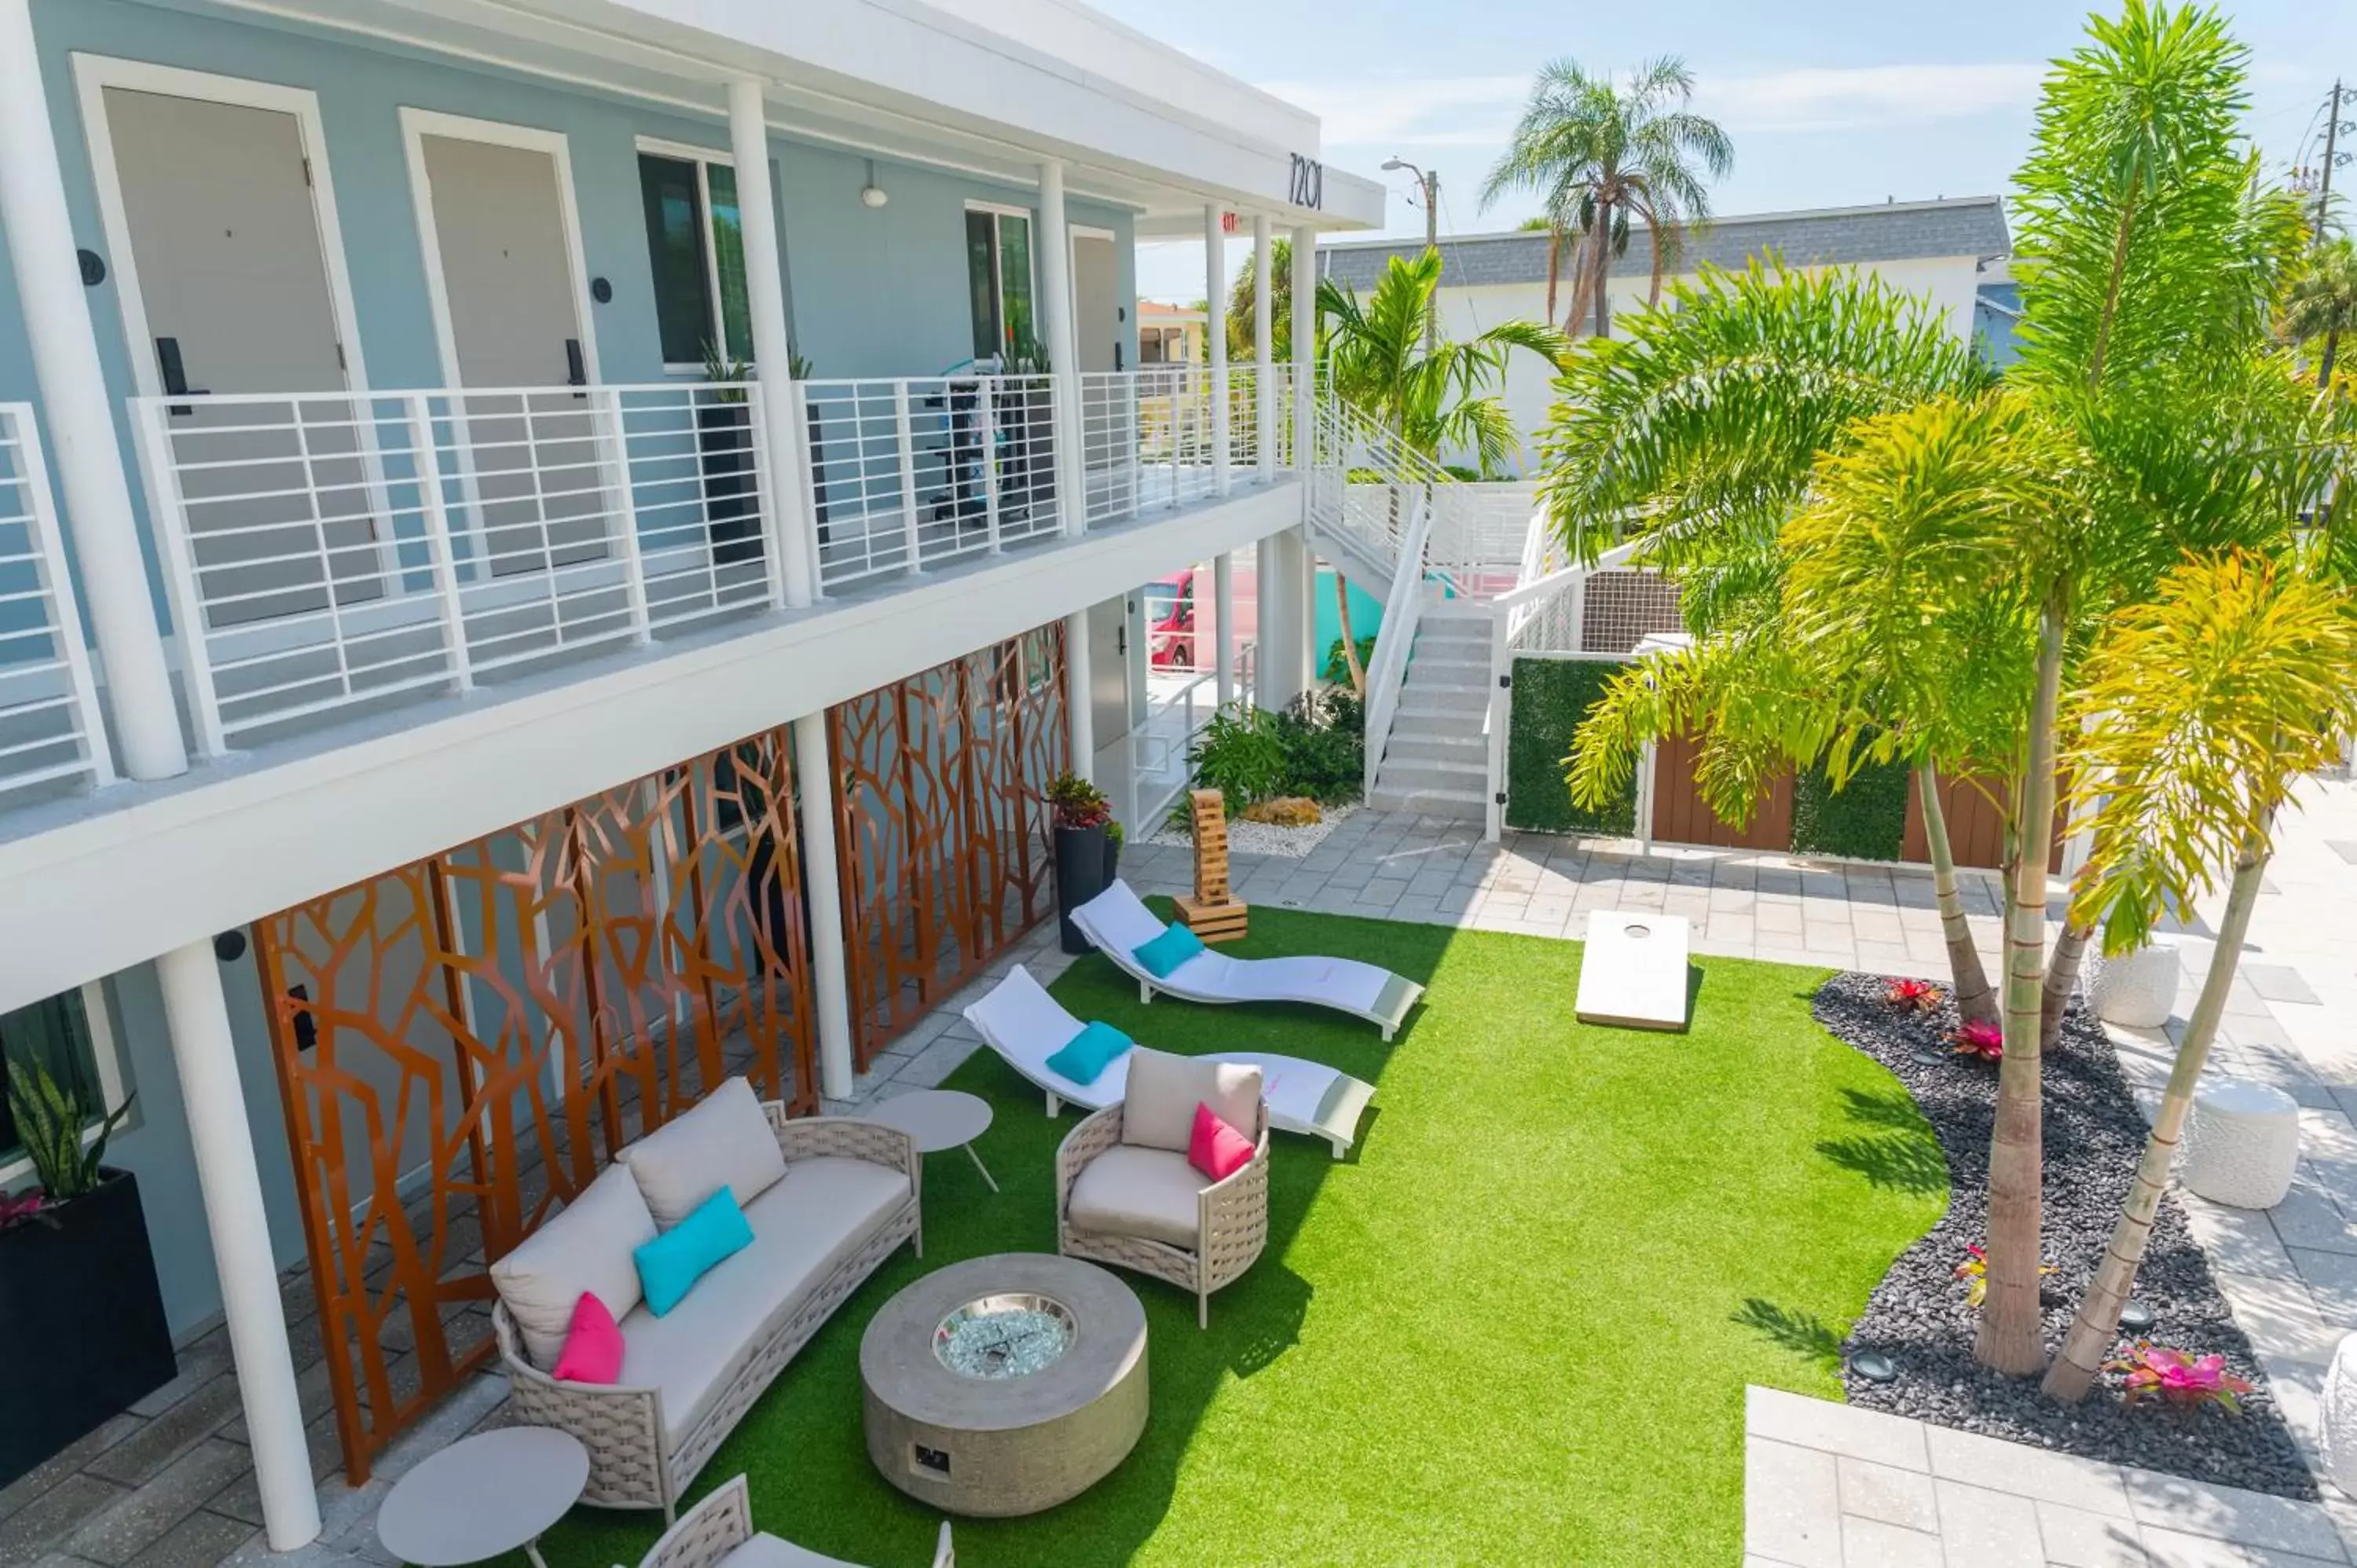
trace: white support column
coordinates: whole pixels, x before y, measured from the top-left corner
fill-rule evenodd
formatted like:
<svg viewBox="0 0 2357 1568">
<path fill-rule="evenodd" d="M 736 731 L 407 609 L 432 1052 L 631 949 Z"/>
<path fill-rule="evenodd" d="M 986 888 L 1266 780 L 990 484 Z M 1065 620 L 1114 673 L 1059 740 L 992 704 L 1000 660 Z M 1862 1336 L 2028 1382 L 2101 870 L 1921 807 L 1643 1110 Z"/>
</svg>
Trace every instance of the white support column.
<svg viewBox="0 0 2357 1568">
<path fill-rule="evenodd" d="M 1254 707 L 1274 712 L 1284 705 L 1277 695 L 1282 672 L 1272 665 L 1272 651 L 1284 642 L 1280 628 L 1286 601 L 1281 586 L 1282 567 L 1279 534 L 1261 538 L 1254 546 L 1255 647 L 1254 688 L 1251 695 Z"/>
<path fill-rule="evenodd" d="M 1225 497 L 1231 489 L 1230 463 L 1231 442 L 1226 325 L 1226 289 L 1222 209 L 1216 202 L 1204 207 L 1204 231 L 1207 319 L 1205 338 L 1210 385 L 1214 494 Z"/>
<path fill-rule="evenodd" d="M 156 961 L 178 1083 L 219 1280 L 269 1544 L 274 1552 L 289 1552 L 317 1538 L 321 1523 L 273 1248 L 228 1012 L 212 944 L 203 940 L 167 952 Z"/>
<path fill-rule="evenodd" d="M 1295 467 L 1306 477 L 1314 466 L 1317 330 L 1315 263 L 1318 231 L 1305 226 L 1293 230 L 1290 253 L 1294 388 Z"/>
<path fill-rule="evenodd" d="M 1279 693 L 1283 705 L 1288 705 L 1314 686 L 1319 650 L 1313 650 L 1317 625 L 1317 564 L 1306 526 L 1291 528 L 1278 535 L 1283 564 L 1282 581 L 1286 598 L 1286 612 L 1280 624 L 1284 634 L 1283 645 L 1272 651 L 1280 667 Z"/>
<path fill-rule="evenodd" d="M 791 349 L 783 292 L 781 252 L 774 215 L 763 85 L 758 78 L 737 77 L 728 83 L 729 129 L 737 185 L 754 359 L 766 390 L 760 403 L 769 506 L 776 519 L 784 598 L 788 607 L 810 606 L 816 591 L 812 566 L 815 553 L 815 519 L 800 479 L 795 424 L 797 406 L 791 376 Z"/>
<path fill-rule="evenodd" d="M 1272 220 L 1265 212 L 1254 218 L 1254 403 L 1256 469 L 1260 482 L 1266 483 L 1274 477 L 1277 446 L 1275 413 L 1276 402 L 1274 371 L 1274 303 L 1273 282 L 1274 238 Z"/>
<path fill-rule="evenodd" d="M 1070 538 L 1086 532 L 1086 469 L 1082 456 L 1082 401 L 1071 276 L 1071 237 L 1066 210 L 1063 166 L 1050 160 L 1039 166 L 1039 230 L 1033 250 L 1039 260 L 1040 293 L 1038 308 L 1045 334 L 1044 347 L 1054 379 L 1052 400 L 1056 483 L 1060 498 L 1061 532 Z"/>
<path fill-rule="evenodd" d="M 135 779 L 156 779 L 184 773 L 188 764 L 104 378 L 76 258 L 75 243 L 29 12 L 29 0 L 0 0 L 0 232 L 5 232 L 47 424 L 48 440 L 81 570 L 81 599 L 89 611 L 105 674 L 104 696 L 114 718 L 123 770 Z M 197 628 L 181 627 L 182 639 L 192 648 L 202 642 Z"/>
<path fill-rule="evenodd" d="M 1070 770 L 1079 778 L 1093 781 L 1095 742 L 1093 737 L 1088 615 L 1084 608 L 1065 617 L 1066 702 L 1071 757 Z"/>
<path fill-rule="evenodd" d="M 1211 651 L 1215 661 L 1217 703 L 1223 709 L 1231 705 L 1235 699 L 1235 671 L 1237 639 L 1234 633 L 1233 553 L 1225 551 L 1213 559 L 1214 598 L 1214 643 Z"/>
<path fill-rule="evenodd" d="M 835 775 L 823 713 L 802 715 L 792 722 L 793 769 L 798 783 L 801 864 L 807 897 L 805 906 L 822 1096 L 839 1101 L 853 1097 L 855 1068 L 846 981 L 847 964 L 840 889 L 840 865 L 834 810 Z"/>
</svg>

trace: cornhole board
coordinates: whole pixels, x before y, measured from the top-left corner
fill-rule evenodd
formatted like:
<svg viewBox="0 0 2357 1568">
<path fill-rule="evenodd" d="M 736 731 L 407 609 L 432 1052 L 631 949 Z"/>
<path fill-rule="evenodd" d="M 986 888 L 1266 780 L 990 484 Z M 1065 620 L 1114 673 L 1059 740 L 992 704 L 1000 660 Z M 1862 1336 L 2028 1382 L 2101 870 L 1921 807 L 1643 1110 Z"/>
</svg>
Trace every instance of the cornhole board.
<svg viewBox="0 0 2357 1568">
<path fill-rule="evenodd" d="M 1589 917 L 1574 1014 L 1581 1022 L 1619 1026 L 1683 1031 L 1688 1025 L 1689 923 L 1684 918 L 1647 911 L 1592 910 Z"/>
</svg>

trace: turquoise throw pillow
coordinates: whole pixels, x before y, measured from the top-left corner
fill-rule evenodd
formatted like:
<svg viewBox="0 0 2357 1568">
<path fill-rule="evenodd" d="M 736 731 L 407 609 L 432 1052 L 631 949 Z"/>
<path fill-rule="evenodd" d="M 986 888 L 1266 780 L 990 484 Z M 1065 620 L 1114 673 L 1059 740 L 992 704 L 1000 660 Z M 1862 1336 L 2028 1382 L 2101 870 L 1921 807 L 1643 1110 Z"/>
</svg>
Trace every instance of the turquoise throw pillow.
<svg viewBox="0 0 2357 1568">
<path fill-rule="evenodd" d="M 697 1280 L 724 1260 L 751 1244 L 755 1236 L 728 1187 L 724 1187 L 673 1229 L 633 1251 L 648 1308 L 658 1316 L 665 1315 L 685 1296 Z"/>
<path fill-rule="evenodd" d="M 1089 1023 L 1080 1033 L 1046 1060 L 1047 1067 L 1070 1081 L 1083 1085 L 1093 1083 L 1106 1067 L 1131 1048 L 1134 1043 L 1125 1034 L 1109 1025 L 1100 1021 Z"/>
<path fill-rule="evenodd" d="M 1155 978 L 1166 978 L 1183 963 L 1204 950 L 1204 945 L 1192 930 L 1182 925 L 1174 924 L 1166 928 L 1160 934 L 1133 950 L 1134 956 Z"/>
</svg>

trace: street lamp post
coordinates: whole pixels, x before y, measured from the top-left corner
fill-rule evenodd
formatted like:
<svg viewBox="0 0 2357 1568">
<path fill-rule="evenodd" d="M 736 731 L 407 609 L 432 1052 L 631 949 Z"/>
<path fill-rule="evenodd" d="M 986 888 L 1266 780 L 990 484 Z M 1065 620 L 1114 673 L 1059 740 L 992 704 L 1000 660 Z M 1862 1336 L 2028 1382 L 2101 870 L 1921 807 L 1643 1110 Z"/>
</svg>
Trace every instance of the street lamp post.
<svg viewBox="0 0 2357 1568">
<path fill-rule="evenodd" d="M 1421 192 L 1426 214 L 1426 234 L 1427 249 L 1437 252 L 1437 195 L 1438 178 L 1437 171 L 1427 172 L 1413 163 L 1394 156 L 1380 166 L 1384 172 L 1410 172 L 1415 177 Z M 1427 358 L 1433 353 L 1437 341 L 1437 288 L 1427 301 L 1425 328 L 1425 348 Z"/>
</svg>

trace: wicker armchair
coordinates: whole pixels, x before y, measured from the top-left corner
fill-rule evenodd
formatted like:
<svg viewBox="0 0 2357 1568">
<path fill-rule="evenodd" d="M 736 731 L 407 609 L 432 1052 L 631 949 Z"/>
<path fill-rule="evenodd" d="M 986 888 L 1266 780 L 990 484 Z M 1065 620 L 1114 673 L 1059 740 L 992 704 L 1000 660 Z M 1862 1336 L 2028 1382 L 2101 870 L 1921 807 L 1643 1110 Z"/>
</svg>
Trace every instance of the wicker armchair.
<svg viewBox="0 0 2357 1568">
<path fill-rule="evenodd" d="M 684 1514 L 658 1541 L 642 1560 L 638 1568 L 716 1568 L 740 1547 L 756 1539 L 751 1520 L 747 1478 L 741 1474 L 723 1485 Z M 759 1555 L 766 1568 L 856 1568 L 770 1537 Z M 931 1568 L 953 1568 L 951 1526 L 943 1522 Z"/>
<path fill-rule="evenodd" d="M 746 1412 L 845 1299 L 905 1240 L 921 1256 L 920 1196 L 922 1164 L 906 1133 L 854 1118 L 790 1118 L 781 1104 L 765 1101 L 762 1108 L 789 1163 L 828 1155 L 863 1160 L 905 1173 L 909 1182 L 909 1197 L 830 1273 L 812 1283 L 798 1308 L 756 1341 L 737 1347 L 719 1398 L 674 1442 L 664 1419 L 662 1391 L 652 1386 L 599 1385 L 557 1380 L 531 1362 L 506 1305 L 494 1305 L 493 1325 L 500 1357 L 520 1422 L 565 1430 L 582 1442 L 590 1456 L 590 1473 L 581 1501 L 606 1508 L 659 1508 L 672 1520 L 678 1499 Z"/>
<path fill-rule="evenodd" d="M 1197 1241 L 1190 1250 L 1161 1240 L 1076 1228 L 1070 1218 L 1072 1189 L 1083 1171 L 1095 1158 L 1122 1144 L 1125 1106 L 1117 1103 L 1084 1118 L 1060 1144 L 1058 1157 L 1058 1245 L 1060 1253 L 1146 1273 L 1197 1294 L 1200 1327 L 1207 1327 L 1209 1295 L 1241 1277 L 1265 1251 L 1268 1230 L 1269 1133 L 1265 1102 L 1261 1103 L 1253 1131 L 1256 1149 L 1251 1162 L 1224 1180 L 1203 1187 L 1198 1199 Z"/>
</svg>

